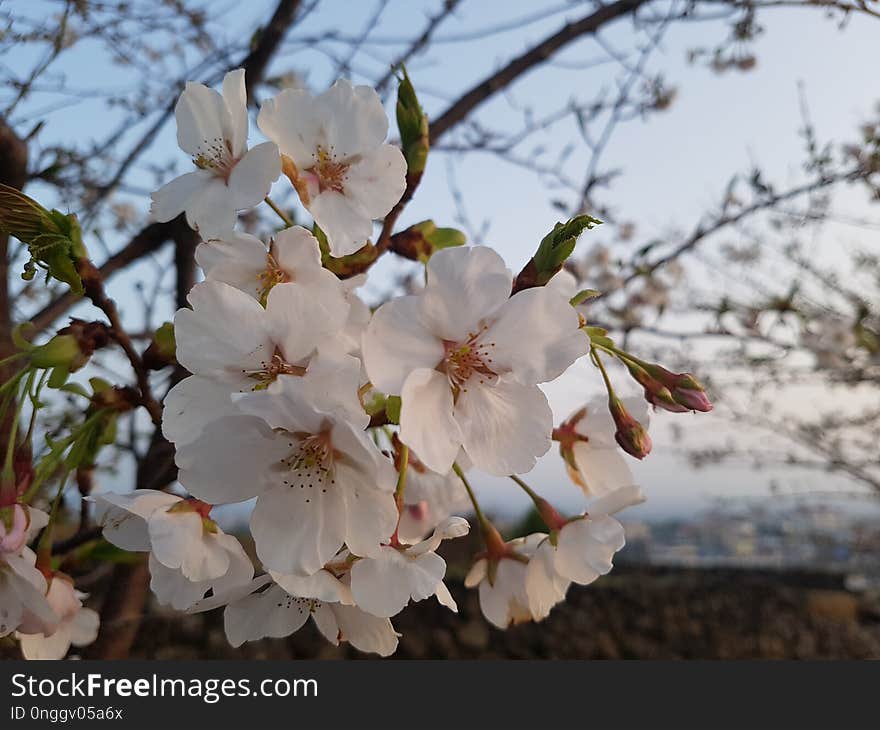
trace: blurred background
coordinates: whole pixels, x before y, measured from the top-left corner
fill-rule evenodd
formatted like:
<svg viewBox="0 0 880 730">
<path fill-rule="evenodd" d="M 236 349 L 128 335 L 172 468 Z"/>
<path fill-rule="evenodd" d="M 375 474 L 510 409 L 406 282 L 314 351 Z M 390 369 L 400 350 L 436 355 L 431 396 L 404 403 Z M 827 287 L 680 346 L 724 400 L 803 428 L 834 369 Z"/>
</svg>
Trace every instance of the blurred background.
<svg viewBox="0 0 880 730">
<path fill-rule="evenodd" d="M 403 656 L 880 657 L 880 159 L 880 90 L 877 80 L 880 3 L 873 0 L 405 0 L 214 0 L 5 0 L 0 6 L 0 179 L 48 205 L 76 213 L 126 322 L 145 347 L 153 330 L 172 316 L 199 275 L 191 258 L 196 239 L 184 225 L 149 223 L 149 193 L 190 164 L 177 148 L 172 107 L 186 79 L 216 85 L 228 68 L 246 67 L 252 104 L 292 85 L 320 92 L 341 75 L 377 87 L 393 120 L 394 66 L 404 62 L 431 121 L 432 151 L 419 191 L 398 222 L 400 228 L 428 218 L 464 231 L 470 243 L 492 245 L 518 272 L 553 223 L 585 211 L 605 222 L 581 238 L 569 268 L 582 285 L 604 292 L 584 313 L 634 352 L 702 379 L 717 407 L 710 415 L 652 415 L 653 454 L 632 466 L 649 500 L 624 514 L 628 543 L 613 574 L 577 592 L 543 624 L 497 632 L 480 619 L 474 598 L 453 587 L 463 613 L 445 616 L 426 603 L 407 609 L 399 621 Z M 228 656 L 218 617 L 171 619 L 134 589 L 143 566 L 122 563 L 84 580 L 94 585 L 97 604 L 108 588 L 136 596 L 132 604 L 115 608 L 116 646 L 131 646 L 136 656 Z M 2 240 L 4 273 L 0 280 L 0 352 L 9 352 L 13 324 L 33 320 L 41 332 L 53 331 L 81 309 L 58 291 L 18 277 L 26 256 L 16 240 Z M 95 488 L 123 491 L 175 479 L 167 444 L 143 422 L 133 418 L 93 474 Z M 509 482 L 474 475 L 483 503 L 510 536 L 532 530 L 528 501 Z M 546 389 L 558 422 L 603 391 L 596 372 L 585 359 Z M 528 481 L 561 509 L 574 512 L 585 503 L 554 448 L 536 467 Z M 421 265 L 390 256 L 380 260 L 360 294 L 374 305 L 421 278 Z M 241 650 L 251 656 L 341 655 L 303 631 L 287 642 L 260 643 Z M 107 353 L 86 373 L 126 381 L 124 362 Z M 309 223 L 283 178 L 271 194 L 299 221 Z M 243 229 L 266 236 L 275 222 L 257 213 L 240 222 Z M 231 531 L 244 520 L 240 509 L 225 507 L 218 518 Z M 71 535 L 80 534 L 78 500 L 70 497 Z M 60 403 L 47 434 L 71 416 Z M 439 627 L 428 634 L 405 630 L 427 620 Z M 452 574 L 463 576 L 465 558 L 451 554 Z M 611 372 L 625 392 L 624 372 Z"/>
</svg>

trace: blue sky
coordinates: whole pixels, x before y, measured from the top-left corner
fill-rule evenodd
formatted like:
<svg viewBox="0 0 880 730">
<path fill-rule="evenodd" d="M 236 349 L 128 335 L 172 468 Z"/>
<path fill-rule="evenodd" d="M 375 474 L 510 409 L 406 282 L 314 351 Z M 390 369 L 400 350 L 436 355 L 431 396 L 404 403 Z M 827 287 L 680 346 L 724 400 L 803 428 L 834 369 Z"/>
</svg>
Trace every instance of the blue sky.
<svg viewBox="0 0 880 730">
<path fill-rule="evenodd" d="M 639 241 L 678 227 L 690 228 L 701 213 L 719 199 L 731 175 L 758 160 L 780 185 L 799 180 L 803 145 L 799 135 L 799 83 L 803 87 L 820 139 L 853 138 L 859 122 L 868 117 L 877 99 L 878 22 L 858 17 L 841 31 L 818 10 L 782 8 L 762 13 L 763 35 L 754 47 L 759 62 L 754 72 L 717 74 L 687 62 L 687 51 L 695 46 L 712 46 L 727 35 L 726 27 L 718 23 L 675 25 L 652 58 L 651 68 L 679 90 L 671 110 L 619 128 L 605 154 L 606 165 L 624 170 L 606 197 L 621 218 L 636 222 Z M 536 12 L 534 2 L 480 2 L 465 0 L 453 19 L 448 20 L 436 35 L 442 42 L 408 66 L 429 116 L 442 110 L 455 93 L 474 83 L 569 19 L 580 17 L 586 10 L 577 6 L 515 32 L 498 33 L 478 42 L 453 40 L 455 36 Z M 549 202 L 553 195 L 531 172 L 505 164 L 484 153 L 455 160 L 455 177 L 472 220 L 490 222 L 485 242 L 498 249 L 516 271 L 560 214 Z M 767 475 L 728 467 L 695 472 L 676 456 L 676 446 L 665 428 L 656 430 L 655 453 L 635 469 L 650 498 L 641 511 L 648 516 L 681 513 L 713 496 L 764 492 Z M 515 128 L 517 121 L 509 102 L 532 104 L 539 114 L 559 108 L 571 97 L 586 98 L 614 81 L 617 70 L 601 65 L 587 70 L 547 69 L 527 75 L 502 96 L 481 107 L 477 117 L 490 127 Z M 430 217 L 445 225 L 453 224 L 455 209 L 449 188 L 447 155 L 434 154 L 417 195 L 401 219 L 400 226 Z M 373 13 L 373 2 L 325 1 L 292 37 L 332 28 L 357 36 Z M 100 50 L 86 43 L 63 62 L 71 87 L 126 84 L 126 72 L 106 64 Z M 88 136 L 111 126 L 114 115 L 96 101 L 50 117 L 43 140 Z M 412 35 L 440 3 L 392 1 L 373 32 L 378 39 Z M 598 377 L 582 362 L 563 381 L 547 388 L 558 417 L 563 417 L 600 389 Z M 580 505 L 580 494 L 568 482 L 554 448 L 528 480 L 570 510 Z M 251 34 L 254 18 L 266 18 L 273 4 L 267 0 L 240 4 L 217 2 L 226 18 L 218 36 L 239 44 Z M 272 72 L 296 71 L 316 91 L 331 83 L 332 64 L 320 53 L 304 50 L 275 61 Z M 526 505 L 514 488 L 487 477 L 476 481 L 494 508 L 512 512 Z M 367 47 L 378 59 L 365 57 L 355 65 L 354 80 L 378 76 L 399 47 L 390 44 Z M 167 126 L 147 155 L 155 163 L 175 159 L 182 170 L 189 160 L 176 149 L 173 124 Z M 723 433 L 727 426 L 717 415 L 675 417 L 685 433 Z M 556 56 L 567 65 L 601 55 L 594 41 L 584 38 Z M 577 133 L 573 124 L 537 136 L 530 143 L 558 150 Z M 386 259 L 376 270 L 369 292 L 382 290 L 401 266 Z M 624 48 L 633 33 L 626 20 L 605 33 L 604 40 Z M 111 290 L 124 307 L 130 302 L 131 278 L 114 280 Z M 566 159 L 566 170 L 577 179 L 583 174 L 586 156 L 578 150 Z M 861 235 L 859 231 L 831 227 L 828 240 L 842 244 Z M 583 237 L 581 250 L 596 242 L 614 242 L 601 228 Z M 153 180 L 144 169 L 135 169 L 128 181 L 151 188 Z M 862 211 L 866 203 L 856 194 L 840 201 L 845 210 Z M 38 3 L 11 2 L 9 8 L 32 8 Z M 145 211 L 146 198 L 129 198 Z M 14 67 L 29 59 L 3 59 Z M 802 475 L 780 474 L 797 482 Z M 33 110 L 46 100 L 34 99 Z M 254 124 L 251 138 L 260 138 Z M 671 419 L 661 413 L 659 424 Z"/>
</svg>

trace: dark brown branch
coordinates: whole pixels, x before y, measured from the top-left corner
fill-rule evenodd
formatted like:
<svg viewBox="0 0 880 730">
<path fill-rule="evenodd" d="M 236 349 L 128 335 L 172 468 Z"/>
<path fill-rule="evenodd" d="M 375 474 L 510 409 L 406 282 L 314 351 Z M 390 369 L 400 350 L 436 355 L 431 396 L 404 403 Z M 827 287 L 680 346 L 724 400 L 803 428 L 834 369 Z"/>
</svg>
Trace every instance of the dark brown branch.
<svg viewBox="0 0 880 730">
<path fill-rule="evenodd" d="M 119 251 L 106 260 L 98 269 L 101 279 L 106 282 L 109 278 L 132 263 L 156 251 L 167 241 L 173 239 L 178 226 L 186 226 L 186 221 L 181 217 L 169 223 L 153 223 L 148 225 L 137 234 Z M 75 295 L 65 293 L 49 303 L 33 317 L 32 321 L 39 332 L 50 326 L 79 300 Z"/>
<path fill-rule="evenodd" d="M 254 104 L 254 88 L 263 79 L 269 63 L 292 24 L 301 4 L 300 0 L 280 0 L 272 17 L 264 28 L 260 30 L 257 42 L 250 54 L 241 62 L 240 67 L 244 69 L 249 104 Z"/>
<path fill-rule="evenodd" d="M 576 39 L 597 32 L 601 27 L 618 18 L 632 13 L 648 0 L 618 0 L 577 21 L 568 24 L 554 34 L 548 37 L 469 90 L 436 119 L 431 124 L 431 144 L 435 142 L 450 129 L 462 121 L 478 106 L 495 94 L 535 67 L 546 61 L 559 50 Z"/>
</svg>

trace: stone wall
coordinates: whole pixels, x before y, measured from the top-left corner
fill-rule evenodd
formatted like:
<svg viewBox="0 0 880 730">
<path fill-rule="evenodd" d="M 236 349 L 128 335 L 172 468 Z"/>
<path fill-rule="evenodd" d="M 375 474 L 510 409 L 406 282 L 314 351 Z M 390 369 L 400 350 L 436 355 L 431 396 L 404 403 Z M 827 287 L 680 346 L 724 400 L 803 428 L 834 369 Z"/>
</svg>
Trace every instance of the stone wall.
<svg viewBox="0 0 880 730">
<path fill-rule="evenodd" d="M 880 598 L 846 591 L 839 575 L 750 571 L 638 568 L 622 566 L 590 587 L 570 589 L 567 602 L 557 607 L 544 623 L 520 625 L 504 632 L 491 628 L 480 615 L 476 595 L 454 580 L 450 587 L 461 609 L 458 616 L 439 606 L 434 599 L 411 606 L 393 621 L 403 635 L 396 658 L 541 658 L 735 659 L 758 658 L 880 658 Z M 139 635 L 135 656 L 162 659 L 205 658 L 342 658 L 363 656 L 348 647 L 335 648 L 323 640 L 310 624 L 289 639 L 260 641 L 233 651 L 224 640 L 221 611 L 205 616 L 180 617 L 157 613 L 147 618 Z"/>
</svg>

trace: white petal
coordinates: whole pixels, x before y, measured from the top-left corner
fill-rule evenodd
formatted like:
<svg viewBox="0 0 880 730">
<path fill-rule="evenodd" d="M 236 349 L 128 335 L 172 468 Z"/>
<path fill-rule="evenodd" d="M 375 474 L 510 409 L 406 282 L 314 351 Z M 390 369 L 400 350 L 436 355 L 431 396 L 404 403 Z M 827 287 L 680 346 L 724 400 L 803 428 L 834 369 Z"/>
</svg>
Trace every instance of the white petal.
<svg viewBox="0 0 880 730">
<path fill-rule="evenodd" d="M 341 640 L 346 640 L 361 651 L 375 653 L 381 656 L 389 656 L 397 649 L 398 637 L 389 619 L 372 616 L 354 606 L 347 606 L 339 604 L 330 604 L 330 608 L 333 612 L 337 620 Z"/>
<path fill-rule="evenodd" d="M 352 553 L 358 556 L 373 556 L 379 553 L 381 543 L 387 542 L 393 533 L 398 521 L 398 512 L 393 494 L 376 488 L 364 479 L 364 472 L 358 472 L 342 464 L 336 468 L 336 485 L 344 488 L 346 517 L 345 543 Z"/>
<path fill-rule="evenodd" d="M 238 647 L 248 641 L 254 641 L 265 637 L 284 638 L 301 628 L 309 618 L 311 602 L 306 599 L 298 599 L 290 596 L 276 584 L 261 593 L 254 593 L 228 605 L 224 614 L 224 624 L 227 637 L 232 647 Z"/>
<path fill-rule="evenodd" d="M 332 274 L 322 267 L 319 243 L 309 230 L 301 226 L 294 226 L 275 233 L 273 249 L 277 264 L 297 283 L 305 283 L 315 280 L 326 272 Z"/>
<path fill-rule="evenodd" d="M 364 363 L 371 382 L 379 390 L 387 394 L 400 394 L 407 376 L 416 368 L 433 368 L 441 362 L 444 356 L 443 342 L 428 330 L 422 318 L 419 298 L 415 296 L 406 296 L 386 302 L 375 312 L 364 336 L 363 345 Z"/>
<path fill-rule="evenodd" d="M 201 613 L 225 606 L 253 593 L 272 582 L 272 577 L 268 574 L 264 574 L 256 578 L 237 584 L 226 591 L 218 590 L 219 581 L 215 585 L 212 595 L 197 602 L 187 609 L 187 613 Z M 253 568 L 251 564 L 251 575 L 253 575 Z M 238 559 L 232 562 L 237 563 Z"/>
<path fill-rule="evenodd" d="M 555 566 L 558 573 L 571 581 L 583 585 L 589 584 L 612 569 L 612 560 L 614 553 L 622 548 L 625 542 L 622 526 L 613 518 L 606 515 L 595 519 L 586 518 L 575 520 L 569 523 L 559 532 L 555 554 Z"/>
<path fill-rule="evenodd" d="M 500 629 L 505 629 L 514 623 L 532 618 L 528 606 L 528 597 L 525 591 L 525 579 L 526 565 L 511 559 L 502 559 L 498 564 L 494 585 L 484 579 L 479 585 L 479 595 L 481 610 L 488 621 Z"/>
<path fill-rule="evenodd" d="M 194 375 L 179 381 L 167 394 L 163 402 L 162 429 L 165 438 L 179 446 L 193 441 L 200 435 L 206 425 L 228 415 L 235 415 L 236 409 L 231 397 L 231 385 L 198 375 Z"/>
<path fill-rule="evenodd" d="M 400 149 L 392 145 L 384 144 L 373 153 L 363 157 L 349 168 L 345 184 L 345 193 L 356 200 L 364 212 L 372 218 L 379 218 L 386 215 L 400 199 L 406 189 L 406 161 Z"/>
<path fill-rule="evenodd" d="M 338 257 L 349 255 L 363 247 L 372 234 L 373 228 L 371 215 L 354 199 L 333 190 L 326 190 L 313 198 L 308 206 L 309 212 L 326 235 L 331 255 Z"/>
<path fill-rule="evenodd" d="M 347 319 L 349 306 L 341 287 L 318 289 L 301 287 L 291 283 L 282 283 L 273 287 L 267 299 L 266 314 L 269 331 L 273 341 L 279 346 L 287 362 L 296 363 L 311 355 L 322 340 L 338 332 L 344 325 Z"/>
<path fill-rule="evenodd" d="M 375 558 L 359 560 L 351 569 L 351 589 L 356 605 L 374 616 L 389 617 L 396 615 L 408 604 L 412 590 L 411 581 L 410 560 L 393 547 L 384 547 Z M 437 581 L 431 587 L 431 594 Z"/>
<path fill-rule="evenodd" d="M 331 438 L 335 450 L 344 457 L 341 463 L 353 473 L 345 475 L 347 483 L 349 476 L 358 481 L 365 487 L 372 488 L 389 493 L 394 491 L 397 479 L 397 474 L 390 459 L 383 454 L 365 432 L 356 430 L 346 421 L 339 421 L 332 427 Z"/>
<path fill-rule="evenodd" d="M 175 107 L 178 143 L 182 150 L 195 157 L 207 150 L 206 145 L 223 144 L 226 132 L 231 126 L 231 119 L 223 98 L 218 92 L 198 83 L 188 82 Z"/>
<path fill-rule="evenodd" d="M 193 310 L 179 309 L 175 316 L 176 357 L 181 364 L 193 373 L 218 377 L 241 377 L 243 371 L 256 370 L 271 359 L 273 347 L 266 330 L 267 324 L 265 312 L 258 302 L 238 289 L 218 281 L 206 281 L 194 286 L 188 297 Z"/>
<path fill-rule="evenodd" d="M 445 583 L 441 582 L 437 585 L 435 594 L 439 603 L 456 613 L 458 613 L 458 606 Z"/>
<path fill-rule="evenodd" d="M 175 218 L 187 209 L 190 203 L 213 178 L 212 174 L 205 170 L 199 170 L 179 176 L 170 181 L 151 194 L 151 204 L 150 215 L 152 219 L 161 222 L 168 222 Z"/>
<path fill-rule="evenodd" d="M 103 529 L 103 537 L 121 549 L 134 552 L 151 550 L 151 543 L 146 520 L 158 509 L 165 508 L 181 500 L 177 496 L 153 490 L 137 490 L 129 494 L 121 494 L 110 492 L 94 495 L 90 499 L 95 505 L 95 520 Z"/>
<path fill-rule="evenodd" d="M 594 446 L 592 442 L 585 442 L 579 441 L 574 444 L 572 449 L 575 462 L 579 473 L 585 485 L 585 490 L 587 494 L 595 496 L 602 496 L 609 493 L 618 488 L 632 484 L 633 480 L 633 475 L 621 451 L 617 446 L 611 447 Z"/>
<path fill-rule="evenodd" d="M 257 145 L 247 151 L 244 155 L 234 166 L 230 174 L 228 182 L 233 209 L 237 211 L 247 209 L 257 205 L 268 195 L 273 183 L 281 174 L 281 159 L 277 146 L 272 142 L 266 142 Z"/>
<path fill-rule="evenodd" d="M 547 539 L 538 549 L 536 553 L 530 560 L 526 571 L 525 586 L 529 608 L 535 620 L 539 621 L 544 619 L 550 612 L 552 608 L 564 599 L 568 586 L 570 582 L 555 572 L 555 549 Z"/>
<path fill-rule="evenodd" d="M 229 557 L 223 546 L 210 535 L 204 533 L 201 515 L 194 512 L 170 512 L 163 510 L 157 510 L 148 521 L 148 526 L 154 555 L 159 562 L 172 569 L 180 569 L 184 577 L 193 582 L 204 581 L 220 577 L 227 572 L 229 565 Z"/>
<path fill-rule="evenodd" d="M 100 615 L 95 611 L 88 608 L 82 608 L 69 623 L 70 640 L 73 645 L 79 647 L 84 647 L 94 642 L 97 637 L 100 625 Z"/>
<path fill-rule="evenodd" d="M 314 574 L 332 559 L 344 542 L 346 529 L 345 504 L 341 489 L 331 482 L 295 480 L 295 472 L 290 472 L 290 484 L 275 487 L 259 497 L 251 517 L 250 525 L 259 558 L 267 568 L 283 573 L 306 576 Z"/>
<path fill-rule="evenodd" d="M 418 454 L 420 459 L 429 469 L 443 473 L 449 471 L 457 455 L 463 439 L 462 431 L 453 414 L 453 396 L 448 379 L 445 375 L 435 370 L 421 368 L 415 370 L 407 377 L 401 393 L 402 403 L 400 418 L 400 439 Z"/>
<path fill-rule="evenodd" d="M 198 245 L 195 252 L 195 260 L 203 270 L 207 279 L 223 282 L 243 291 L 257 299 L 264 286 L 259 276 L 267 268 L 267 247 L 256 237 L 245 234 L 235 234 L 231 240 L 203 242 Z"/>
<path fill-rule="evenodd" d="M 263 103 L 257 119 L 259 128 L 268 138 L 276 143 L 282 153 L 290 157 L 301 170 L 312 165 L 318 144 L 322 143 L 326 144 L 326 138 L 320 113 L 311 96 L 307 91 L 299 89 L 285 89 L 276 96 L 267 100 Z"/>
<path fill-rule="evenodd" d="M 69 627 L 65 625 L 48 637 L 42 634 L 20 634 L 20 647 L 25 660 L 59 660 L 64 658 L 71 646 L 71 639 Z"/>
<path fill-rule="evenodd" d="M 579 357 L 586 354 L 590 340 L 579 328 L 578 315 L 565 298 L 547 287 L 535 287 L 517 293 L 500 310 L 496 320 L 483 337 L 482 341 L 495 343 L 492 348 L 493 366 L 501 372 L 512 372 L 522 384 L 535 384 L 549 381 L 560 375 Z"/>
<path fill-rule="evenodd" d="M 227 73 L 224 77 L 222 85 L 222 98 L 228 112 L 230 124 L 229 128 L 224 131 L 225 137 L 230 141 L 233 154 L 238 158 L 245 152 L 248 132 L 247 96 L 245 82 L 245 69 L 236 69 Z"/>
<path fill-rule="evenodd" d="M 316 626 L 324 637 L 334 646 L 338 646 L 340 630 L 335 614 L 328 603 L 318 603 L 312 611 L 312 618 Z"/>
<path fill-rule="evenodd" d="M 545 396 L 537 386 L 525 385 L 503 378 L 494 385 L 470 385 L 461 392 L 455 408 L 455 417 L 461 428 L 464 446 L 475 467 L 496 475 L 505 475 L 529 472 L 537 459 L 548 451 L 551 445 L 552 413 Z"/>
<path fill-rule="evenodd" d="M 191 228 L 197 231 L 204 240 L 226 238 L 232 236 L 236 219 L 236 212 L 233 195 L 223 178 L 211 177 L 191 198 L 187 203 L 185 211 L 187 221 Z"/>
<path fill-rule="evenodd" d="M 279 439 L 261 419 L 250 416 L 230 416 L 208 424 L 198 439 L 179 448 L 176 454 L 176 462 L 180 468 L 178 479 L 192 495 L 211 504 L 243 501 L 259 494 L 267 487 L 264 477 L 270 468 L 289 452 L 284 438 Z"/>
<path fill-rule="evenodd" d="M 285 574 L 270 570 L 273 580 L 290 595 L 305 598 L 312 598 L 327 602 L 351 604 L 353 600 L 350 588 L 342 582 L 327 570 L 320 570 L 311 576 L 306 577 Z"/>
<path fill-rule="evenodd" d="M 478 585 L 484 580 L 485 580 L 488 573 L 488 563 L 486 559 L 478 559 L 472 566 L 466 576 L 464 583 L 467 588 L 472 588 Z"/>
<path fill-rule="evenodd" d="M 615 514 L 628 507 L 642 503 L 647 500 L 639 487 L 634 485 L 627 485 L 606 494 L 600 498 L 590 503 L 589 508 L 589 515 L 594 519 L 604 515 L 610 515 Z"/>
<path fill-rule="evenodd" d="M 509 298 L 512 285 L 512 275 L 499 255 L 492 249 L 482 246 L 449 248 L 437 252 L 430 259 L 427 266 L 427 284 L 421 296 L 422 315 L 430 330 L 440 338 L 460 343 L 479 330 L 481 322 L 495 313 Z"/>
<path fill-rule="evenodd" d="M 578 280 L 571 272 L 563 268 L 555 274 L 544 287 L 553 290 L 568 301 L 572 299 L 578 292 Z"/>
<path fill-rule="evenodd" d="M 374 89 L 365 85 L 353 87 L 347 79 L 339 79 L 325 92 L 318 97 L 317 103 L 327 122 L 327 142 L 338 158 L 346 158 L 370 152 L 384 142 L 388 129 L 388 120 L 378 95 Z"/>
<path fill-rule="evenodd" d="M 184 577 L 180 570 L 168 568 L 158 561 L 152 553 L 148 561 L 151 578 L 150 586 L 160 604 L 168 605 L 177 610 L 181 611 L 186 610 L 202 599 L 210 586 L 204 582 L 193 582 Z"/>
</svg>

